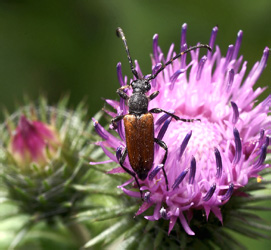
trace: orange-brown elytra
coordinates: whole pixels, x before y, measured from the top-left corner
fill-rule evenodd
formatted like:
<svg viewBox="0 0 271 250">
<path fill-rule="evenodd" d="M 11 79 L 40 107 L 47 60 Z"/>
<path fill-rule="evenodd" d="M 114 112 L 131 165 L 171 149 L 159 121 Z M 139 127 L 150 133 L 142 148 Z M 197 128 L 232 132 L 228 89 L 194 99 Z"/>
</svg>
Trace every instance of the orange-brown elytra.
<svg viewBox="0 0 271 250">
<path fill-rule="evenodd" d="M 135 178 L 135 180 L 139 188 L 141 187 L 137 178 L 144 181 L 147 177 L 149 172 L 152 168 L 154 156 L 154 143 L 156 143 L 166 151 L 162 161 L 162 169 L 165 179 L 166 186 L 168 191 L 168 181 L 164 166 L 167 158 L 168 150 L 167 146 L 165 143 L 154 136 L 154 122 L 152 113 L 159 113 L 164 112 L 176 120 L 179 120 L 185 122 L 192 122 L 200 119 L 184 119 L 179 117 L 160 108 L 155 108 L 148 111 L 148 105 L 149 101 L 155 98 L 159 94 L 159 90 L 154 92 L 148 96 L 145 95 L 151 88 L 150 81 L 156 78 L 159 73 L 165 69 L 165 67 L 184 54 L 192 50 L 199 48 L 203 48 L 212 49 L 207 45 L 201 44 L 190 48 L 176 55 L 163 65 L 153 74 L 148 77 L 144 77 L 140 78 L 136 70 L 128 48 L 127 42 L 124 34 L 121 28 L 116 29 L 117 34 L 123 41 L 127 55 L 131 70 L 136 79 L 132 81 L 130 85 L 123 86 L 117 90 L 118 95 L 122 98 L 128 101 L 129 114 L 117 116 L 111 120 L 111 128 L 116 129 L 118 121 L 124 120 L 126 143 L 126 148 L 121 153 L 119 160 L 121 167 L 128 173 Z M 127 154 L 128 154 L 129 161 L 133 171 L 123 165 L 126 158 Z M 131 96 L 127 95 L 124 90 L 130 87 L 132 87 L 133 92 Z M 143 200 L 143 194 L 140 189 L 141 197 Z"/>
</svg>

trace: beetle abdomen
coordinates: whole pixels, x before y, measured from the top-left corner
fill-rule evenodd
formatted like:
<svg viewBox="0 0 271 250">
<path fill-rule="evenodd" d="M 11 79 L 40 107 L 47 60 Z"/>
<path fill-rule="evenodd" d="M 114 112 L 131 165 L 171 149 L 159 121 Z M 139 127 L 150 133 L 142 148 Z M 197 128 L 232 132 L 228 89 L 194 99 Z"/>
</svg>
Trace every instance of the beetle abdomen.
<svg viewBox="0 0 271 250">
<path fill-rule="evenodd" d="M 151 113 L 147 113 L 138 116 L 130 114 L 124 116 L 124 122 L 127 147 L 129 160 L 131 166 L 141 180 L 145 180 L 149 172 L 152 167 L 154 156 L 154 129 L 153 116 Z"/>
</svg>

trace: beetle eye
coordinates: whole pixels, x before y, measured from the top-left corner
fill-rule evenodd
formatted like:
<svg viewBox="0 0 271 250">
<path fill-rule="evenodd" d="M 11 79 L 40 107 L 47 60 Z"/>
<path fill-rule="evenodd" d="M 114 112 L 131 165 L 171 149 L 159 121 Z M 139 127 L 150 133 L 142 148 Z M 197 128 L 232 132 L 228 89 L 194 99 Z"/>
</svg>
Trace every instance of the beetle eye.
<svg viewBox="0 0 271 250">
<path fill-rule="evenodd" d="M 149 82 L 146 82 L 145 88 L 146 90 L 146 92 L 150 90 L 151 88 L 151 86 Z"/>
</svg>

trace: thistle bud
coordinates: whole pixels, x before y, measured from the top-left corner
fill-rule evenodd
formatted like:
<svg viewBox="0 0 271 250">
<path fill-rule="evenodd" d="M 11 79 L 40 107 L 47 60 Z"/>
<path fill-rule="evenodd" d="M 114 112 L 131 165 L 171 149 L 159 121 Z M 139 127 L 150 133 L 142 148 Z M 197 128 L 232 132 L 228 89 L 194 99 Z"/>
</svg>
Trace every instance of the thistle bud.
<svg viewBox="0 0 271 250">
<path fill-rule="evenodd" d="M 17 165 L 25 169 L 32 163 L 34 163 L 42 167 L 46 165 L 51 159 L 55 157 L 58 149 L 61 145 L 58 134 L 53 128 L 46 124 L 37 120 L 33 121 L 27 119 L 23 114 L 19 120 L 16 130 L 12 133 L 10 141 L 8 148 L 10 154 L 13 158 Z"/>
<path fill-rule="evenodd" d="M 18 209 L 18 213 L 31 216 L 28 223 L 34 224 L 40 221 L 45 221 L 50 224 L 56 222 L 58 217 L 66 221 L 75 211 L 80 211 L 79 206 L 85 199 L 86 194 L 75 188 L 76 187 L 95 182 L 93 180 L 96 176 L 95 170 L 90 168 L 88 163 L 92 156 L 96 154 L 95 147 L 91 142 L 95 138 L 92 134 L 92 129 L 86 116 L 87 112 L 83 105 L 79 105 L 75 111 L 66 108 L 67 99 L 61 100 L 56 107 L 48 106 L 45 99 L 41 99 L 37 105 L 28 105 L 20 107 L 18 111 L 11 115 L 8 114 L 4 123 L 0 124 L 0 180 L 6 195 L 6 200 L 12 200 Z M 92 204 L 95 202 L 91 200 Z"/>
</svg>

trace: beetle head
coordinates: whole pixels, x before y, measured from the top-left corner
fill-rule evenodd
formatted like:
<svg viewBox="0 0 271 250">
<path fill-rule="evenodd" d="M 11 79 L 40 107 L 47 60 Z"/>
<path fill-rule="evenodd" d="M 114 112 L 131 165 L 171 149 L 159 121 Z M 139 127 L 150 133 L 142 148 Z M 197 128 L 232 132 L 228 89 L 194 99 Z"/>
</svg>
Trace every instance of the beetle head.
<svg viewBox="0 0 271 250">
<path fill-rule="evenodd" d="M 137 79 L 131 83 L 131 86 L 133 90 L 133 92 L 139 92 L 144 94 L 144 93 L 148 92 L 151 88 L 151 86 L 148 80 L 146 79 Z"/>
</svg>

